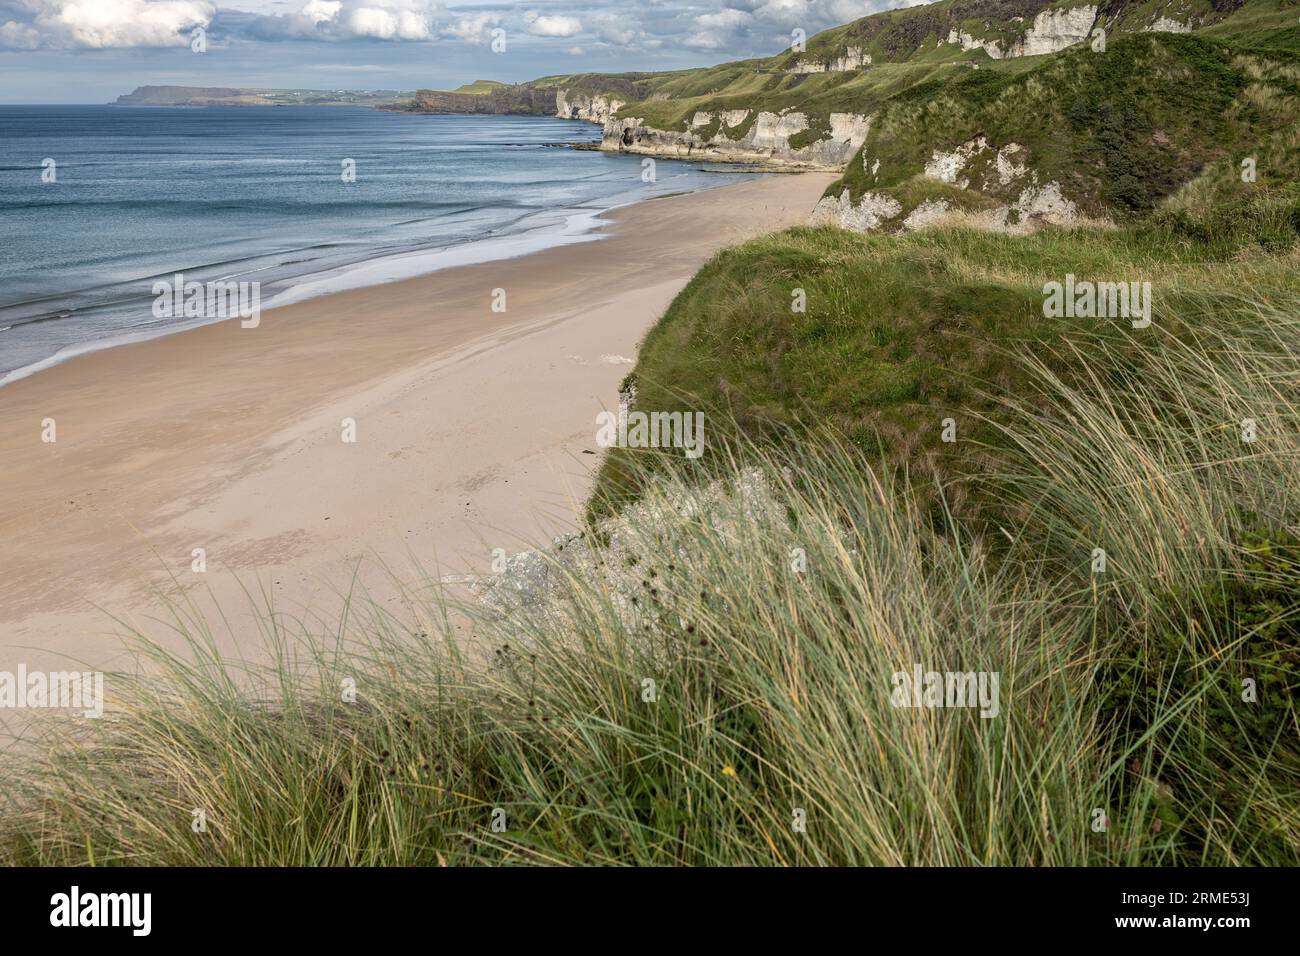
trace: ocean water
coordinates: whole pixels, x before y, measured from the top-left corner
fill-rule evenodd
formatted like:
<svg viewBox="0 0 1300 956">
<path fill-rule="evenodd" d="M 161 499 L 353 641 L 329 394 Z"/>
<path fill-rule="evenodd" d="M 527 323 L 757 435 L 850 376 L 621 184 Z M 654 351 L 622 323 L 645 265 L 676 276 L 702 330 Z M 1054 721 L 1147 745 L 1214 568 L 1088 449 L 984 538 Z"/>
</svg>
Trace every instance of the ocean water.
<svg viewBox="0 0 1300 956">
<path fill-rule="evenodd" d="M 179 330 L 204 320 L 154 317 L 153 285 L 181 273 L 186 281 L 257 281 L 263 309 L 322 293 L 418 274 L 461 263 L 505 258 L 559 243 L 591 241 L 602 212 L 639 199 L 733 183 L 736 176 L 705 173 L 698 163 L 657 160 L 655 183 L 642 182 L 642 158 L 575 150 L 557 144 L 598 142 L 599 126 L 541 117 L 416 116 L 356 108 L 129 108 L 106 106 L 0 106 L 0 384 L 84 351 Z M 355 162 L 355 182 L 343 182 L 344 160 Z M 54 182 L 43 182 L 43 163 L 53 159 Z"/>
</svg>

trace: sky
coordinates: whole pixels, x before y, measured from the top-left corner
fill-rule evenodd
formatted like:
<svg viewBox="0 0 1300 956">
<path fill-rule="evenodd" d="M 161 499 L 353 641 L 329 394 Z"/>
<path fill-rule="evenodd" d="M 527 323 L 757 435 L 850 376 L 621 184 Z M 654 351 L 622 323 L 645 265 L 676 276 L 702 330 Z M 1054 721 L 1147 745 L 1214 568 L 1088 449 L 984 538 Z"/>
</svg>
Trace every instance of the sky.
<svg viewBox="0 0 1300 956">
<path fill-rule="evenodd" d="M 884 9 L 910 5 L 914 0 L 539 0 L 535 2 L 461 2 L 457 0 L 0 0 L 0 103 L 106 103 L 140 85 L 223 86 L 328 89 L 449 89 L 479 78 L 516 82 L 555 73 L 678 69 L 776 53 L 788 47 L 796 27 L 810 36 L 821 30 Z"/>
</svg>

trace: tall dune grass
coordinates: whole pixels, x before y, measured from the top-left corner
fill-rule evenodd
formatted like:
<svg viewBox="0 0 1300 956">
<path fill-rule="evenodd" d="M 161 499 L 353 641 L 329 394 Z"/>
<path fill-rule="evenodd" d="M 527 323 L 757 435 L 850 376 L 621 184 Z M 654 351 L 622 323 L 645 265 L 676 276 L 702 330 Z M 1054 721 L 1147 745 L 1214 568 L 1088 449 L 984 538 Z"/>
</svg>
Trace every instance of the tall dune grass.
<svg viewBox="0 0 1300 956">
<path fill-rule="evenodd" d="M 1040 354 L 1015 354 L 1031 390 L 997 395 L 998 470 L 966 477 L 1002 503 L 978 529 L 919 499 L 911 475 L 889 472 L 831 436 L 794 445 L 713 444 L 709 456 L 730 456 L 729 479 L 703 487 L 686 460 L 657 461 L 637 503 L 546 556 L 545 586 L 490 606 L 431 587 L 412 590 L 401 620 L 360 597 L 331 629 L 264 615 L 270 667 L 221 662 L 204 621 L 180 608 L 176 625 L 192 638 L 190 655 L 168 655 L 142 641 L 143 677 L 113 679 L 119 710 L 95 726 L 50 724 L 37 756 L 19 759 L 0 812 L 0 858 L 12 863 L 355 865 L 571 864 L 937 865 L 1294 864 L 1300 856 L 1300 667 L 1297 663 L 1300 301 L 1243 297 L 1182 304 L 1184 334 L 1076 346 L 1067 358 L 1085 372 L 1066 383 Z M 998 673 L 999 710 L 894 707 L 892 675 L 923 670 Z M 452 640 L 453 620 L 470 622 L 471 641 Z M 1256 419 L 1257 440 L 1242 441 L 1241 419 Z M 1256 681 L 1256 701 L 1242 700 L 1242 678 Z"/>
</svg>

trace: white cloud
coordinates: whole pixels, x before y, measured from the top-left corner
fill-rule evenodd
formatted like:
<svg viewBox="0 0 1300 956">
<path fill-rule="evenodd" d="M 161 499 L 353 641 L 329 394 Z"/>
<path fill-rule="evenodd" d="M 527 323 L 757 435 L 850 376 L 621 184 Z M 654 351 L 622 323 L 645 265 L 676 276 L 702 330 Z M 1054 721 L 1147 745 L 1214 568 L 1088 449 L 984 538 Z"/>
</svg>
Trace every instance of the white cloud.
<svg viewBox="0 0 1300 956">
<path fill-rule="evenodd" d="M 433 34 L 432 18 L 418 10 L 393 9 L 388 5 L 372 5 L 375 0 L 370 0 L 366 5 L 349 9 L 342 21 L 347 34 L 357 37 L 366 37 L 387 40 L 397 39 L 406 40 L 428 40 Z"/>
<path fill-rule="evenodd" d="M 80 48 L 97 49 L 145 47 L 184 46 L 190 42 L 188 35 L 196 26 L 208 26 L 216 12 L 214 6 L 204 0 L 20 0 L 16 7 L 26 14 L 26 22 L 11 20 L 0 25 L 0 45 L 28 49 L 41 48 Z"/>
<path fill-rule="evenodd" d="M 0 25 L 0 48 L 25 49 L 34 50 L 41 46 L 41 34 L 34 28 L 11 20 Z"/>
<path fill-rule="evenodd" d="M 601 42 L 620 47 L 630 47 L 642 45 L 646 38 L 645 32 L 628 17 L 609 14 L 599 14 L 589 19 L 588 26 Z"/>
<path fill-rule="evenodd" d="M 733 30 L 749 24 L 753 18 L 748 12 L 731 9 L 727 9 L 717 13 L 701 15 L 695 18 L 697 24 L 706 29 L 714 29 Z"/>
<path fill-rule="evenodd" d="M 501 18 L 498 14 L 486 13 L 476 13 L 476 14 L 460 16 L 450 23 L 444 26 L 441 31 L 443 35 L 473 43 L 484 43 L 490 39 L 491 29 L 501 24 Z"/>
<path fill-rule="evenodd" d="M 687 48 L 702 50 L 716 50 L 721 49 L 726 45 L 724 40 L 716 34 L 709 32 L 701 32 L 686 36 L 682 42 Z"/>
<path fill-rule="evenodd" d="M 301 12 L 303 17 L 317 24 L 330 21 L 336 19 L 343 4 L 339 0 L 310 0 L 303 7 Z"/>
<path fill-rule="evenodd" d="M 263 20 L 279 27 L 284 35 L 303 36 L 303 31 L 296 28 L 304 21 L 314 27 L 305 35 L 323 38 L 344 37 L 416 41 L 431 39 L 435 34 L 435 17 L 440 5 L 434 0 L 308 0 L 297 15 L 268 17 Z"/>
<path fill-rule="evenodd" d="M 473 0 L 474 6 L 447 7 L 471 0 L 0 0 L 0 48 L 18 49 L 171 46 L 184 48 L 195 25 L 209 28 L 209 45 L 284 41 L 345 42 L 349 40 L 427 42 L 441 38 L 477 46 L 486 44 L 494 28 L 503 27 L 512 34 L 584 42 L 582 47 L 594 56 L 609 55 L 611 47 L 620 51 L 689 50 L 708 52 L 710 61 L 777 52 L 793 27 L 803 28 L 809 35 L 878 10 L 911 4 L 922 0 L 602 0 L 598 3 L 558 0 L 534 0 L 518 6 L 493 0 Z M 655 68 L 655 64 L 639 61 L 632 68 Z"/>
<path fill-rule="evenodd" d="M 549 37 L 571 37 L 582 31 L 582 24 L 577 18 L 569 16 L 540 15 L 535 11 L 530 11 L 524 15 L 525 28 L 528 33 L 538 36 Z"/>
</svg>

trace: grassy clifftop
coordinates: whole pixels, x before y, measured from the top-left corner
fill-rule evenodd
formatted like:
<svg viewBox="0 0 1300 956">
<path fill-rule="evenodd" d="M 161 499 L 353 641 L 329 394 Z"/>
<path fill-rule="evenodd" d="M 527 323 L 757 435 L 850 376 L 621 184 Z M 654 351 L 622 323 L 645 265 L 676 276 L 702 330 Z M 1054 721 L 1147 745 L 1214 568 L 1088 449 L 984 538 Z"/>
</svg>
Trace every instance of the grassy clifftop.
<svg viewBox="0 0 1300 956">
<path fill-rule="evenodd" d="M 708 409 L 741 427 L 748 439 L 805 440 L 826 425 L 887 467 L 904 467 L 933 489 L 990 466 L 1000 444 L 998 428 L 987 419 L 1002 395 L 1030 390 L 1017 351 L 1056 356 L 1075 335 L 1093 342 L 1122 338 L 1128 322 L 1082 318 L 1067 323 L 1043 318 L 1043 284 L 1066 275 L 1151 283 L 1154 321 L 1172 336 L 1189 331 L 1189 318 L 1243 288 L 1289 298 L 1300 294 L 1295 245 L 1300 236 L 1300 185 L 1294 180 L 1279 189 L 1198 212 L 1166 212 L 1120 230 L 1051 231 L 1031 236 L 945 229 L 902 235 L 862 235 L 831 228 L 801 228 L 722 253 L 700 271 L 645 339 L 629 382 L 635 385 L 637 409 Z M 637 494 L 652 453 L 616 448 L 607 455 L 595 501 L 603 508 Z M 940 423 L 950 416 L 968 441 L 944 443 Z M 1062 376 L 1087 371 L 1068 361 Z"/>
<path fill-rule="evenodd" d="M 895 198 L 904 214 L 926 199 L 944 198 L 953 208 L 974 211 L 1014 199 L 1030 184 L 1053 182 L 1086 214 L 1111 219 L 1147 214 L 1168 197 L 1214 189 L 1222 200 L 1295 181 L 1300 165 L 1295 117 L 1300 109 L 1300 54 L 1285 49 L 1253 49 L 1199 35 L 1153 34 L 1121 38 L 1099 54 L 1083 46 L 1038 61 L 1018 72 L 987 69 L 951 76 L 899 92 L 880 108 L 861 151 L 829 193 L 837 196 L 845 189 L 856 199 L 870 192 Z M 1256 182 L 1242 183 L 1242 162 L 1252 160 Z"/>
<path fill-rule="evenodd" d="M 1095 29 L 1103 29 L 1110 40 L 1152 30 L 1200 30 L 1253 45 L 1298 47 L 1300 7 L 1294 0 L 1197 0 L 1085 3 L 1080 0 L 942 0 L 936 3 L 875 14 L 809 37 L 803 50 L 791 49 L 771 57 L 725 63 L 718 66 L 656 74 L 588 74 L 543 77 L 534 84 L 554 87 L 580 82 L 584 91 L 612 96 L 626 102 L 622 114 L 641 116 L 660 129 L 684 128 L 695 111 L 749 108 L 777 112 L 794 108 L 818 114 L 830 111 L 869 112 L 884 100 L 921 82 L 944 80 L 975 64 L 1014 75 L 1033 66 L 1024 57 L 1056 52 L 1090 37 Z M 1073 23 L 1053 20 L 1073 11 Z M 1037 44 L 1024 42 L 1037 30 L 1041 35 Z"/>
</svg>

